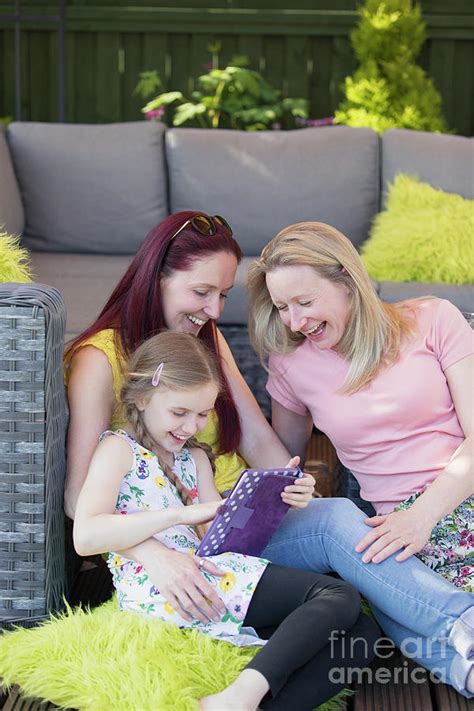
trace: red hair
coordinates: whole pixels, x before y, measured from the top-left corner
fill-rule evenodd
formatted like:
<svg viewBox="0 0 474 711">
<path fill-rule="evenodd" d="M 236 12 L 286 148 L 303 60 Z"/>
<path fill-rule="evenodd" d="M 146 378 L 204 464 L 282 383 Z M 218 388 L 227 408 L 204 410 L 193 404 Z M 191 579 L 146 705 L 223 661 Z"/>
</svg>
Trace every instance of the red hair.
<svg viewBox="0 0 474 711">
<path fill-rule="evenodd" d="M 152 229 L 145 239 L 126 272 L 115 288 L 98 317 L 88 328 L 68 345 L 68 353 L 100 331 L 110 328 L 115 330 L 116 348 L 125 359 L 147 339 L 166 328 L 161 301 L 160 278 L 176 271 L 186 271 L 192 268 L 196 260 L 221 252 L 233 254 L 239 263 L 242 256 L 241 249 L 236 241 L 223 226 L 215 223 L 216 233 L 211 236 L 202 235 L 189 225 L 170 243 L 170 238 L 187 220 L 200 213 L 196 211 L 182 211 L 169 216 Z M 215 322 L 210 319 L 202 328 L 198 335 L 215 354 L 223 384 L 223 388 L 216 401 L 215 408 L 219 423 L 219 452 L 229 452 L 237 450 L 240 442 L 241 428 L 238 411 L 222 368 Z"/>
</svg>

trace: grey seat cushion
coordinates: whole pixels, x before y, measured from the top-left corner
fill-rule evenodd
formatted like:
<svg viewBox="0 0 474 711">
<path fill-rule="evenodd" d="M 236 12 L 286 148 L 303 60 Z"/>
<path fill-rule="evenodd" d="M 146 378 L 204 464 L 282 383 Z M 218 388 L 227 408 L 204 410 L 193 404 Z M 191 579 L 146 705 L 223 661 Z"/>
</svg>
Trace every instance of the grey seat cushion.
<svg viewBox="0 0 474 711">
<path fill-rule="evenodd" d="M 8 147 L 6 140 L 4 127 L 0 125 L 0 227 L 0 231 L 4 230 L 10 234 L 20 235 L 23 231 L 25 218 L 20 194 L 17 182 L 15 177 Z"/>
<path fill-rule="evenodd" d="M 71 338 L 84 330 L 98 315 L 115 286 L 130 264 L 132 256 L 65 254 L 33 252 L 31 256 L 32 270 L 36 281 L 54 286 L 63 294 L 67 312 L 66 339 Z M 464 312 L 474 312 L 474 286 L 466 285 L 462 286 L 435 284 L 376 282 L 376 289 L 383 301 L 392 302 L 427 295 L 433 295 L 448 299 Z M 239 266 L 234 286 L 227 299 L 224 312 L 220 320 L 220 324 L 245 326 L 247 322 L 248 306 L 248 294 L 246 286 L 247 270 L 254 257 L 245 257 Z"/>
<path fill-rule="evenodd" d="M 397 173 L 405 173 L 415 175 L 422 181 L 448 192 L 455 193 L 470 199 L 474 198 L 474 138 L 399 129 L 387 130 L 382 139 L 382 178 L 383 188 L 386 193 L 388 183 L 392 183 Z"/>
<path fill-rule="evenodd" d="M 233 287 L 226 300 L 224 312 L 219 320 L 220 323 L 228 325 L 247 325 L 248 305 L 247 274 L 250 264 L 254 261 L 255 257 L 244 257 L 239 265 Z"/>
<path fill-rule="evenodd" d="M 36 281 L 56 287 L 61 293 L 64 299 L 67 314 L 66 329 L 66 340 L 82 332 L 98 315 L 117 283 L 128 267 L 133 257 L 127 256 L 68 254 L 37 252 L 32 252 L 30 256 L 32 269 Z"/>
<path fill-rule="evenodd" d="M 166 132 L 166 150 L 170 184 L 170 210 L 196 209 L 223 215 L 229 222 L 246 255 L 258 255 L 263 247 L 279 230 L 292 223 L 310 220 L 326 222 L 338 228 L 350 238 L 354 244 L 359 244 L 367 235 L 371 219 L 379 205 L 379 139 L 376 133 L 366 128 L 327 127 L 287 131 L 250 132 L 196 129 L 173 129 Z"/>
<path fill-rule="evenodd" d="M 435 296 L 449 300 L 462 311 L 468 313 L 474 313 L 474 285 L 458 285 L 427 283 L 403 282 L 390 282 L 382 281 L 377 283 L 377 292 L 382 300 L 391 303 L 411 298 L 415 298 L 428 295 Z"/>
<path fill-rule="evenodd" d="M 133 256 L 94 255 L 34 252 L 30 254 L 33 273 L 36 281 L 56 287 L 63 296 L 67 311 L 66 340 L 79 334 L 97 317 L 118 282 L 132 261 Z M 247 308 L 248 300 L 246 282 L 248 267 L 253 258 L 244 258 L 239 266 L 234 286 L 229 295 L 220 322 L 226 324 L 245 325 L 247 321 Z"/>
<path fill-rule="evenodd" d="M 134 254 L 150 229 L 167 215 L 167 196 L 163 144 L 164 125 L 154 122 L 138 122 L 104 125 L 74 125 L 18 122 L 9 125 L 7 134 L 26 213 L 24 244 L 32 249 L 50 251 L 115 254 Z"/>
<path fill-rule="evenodd" d="M 402 300 L 430 295 L 449 300 L 461 310 L 466 313 L 474 313 L 474 285 L 458 285 L 427 283 L 378 281 L 374 283 L 377 292 L 382 300 L 391 303 Z M 227 298 L 224 312 L 219 322 L 228 325 L 247 325 L 249 300 L 246 286 L 248 269 L 255 257 L 244 257 L 238 269 L 234 285 Z"/>
</svg>

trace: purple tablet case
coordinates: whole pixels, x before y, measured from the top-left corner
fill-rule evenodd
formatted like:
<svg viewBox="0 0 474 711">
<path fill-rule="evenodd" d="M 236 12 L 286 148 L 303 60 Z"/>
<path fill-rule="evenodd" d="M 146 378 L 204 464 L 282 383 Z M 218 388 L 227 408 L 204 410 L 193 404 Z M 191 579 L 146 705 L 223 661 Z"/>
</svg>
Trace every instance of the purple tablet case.
<svg viewBox="0 0 474 711">
<path fill-rule="evenodd" d="M 243 471 L 224 504 L 220 507 L 216 516 L 197 551 L 197 555 L 202 556 L 216 555 L 223 552 L 230 551 L 256 556 L 261 554 L 289 508 L 282 500 L 280 494 L 286 486 L 294 483 L 295 479 L 304 476 L 299 469 L 280 468 L 282 469 L 251 469 Z"/>
</svg>

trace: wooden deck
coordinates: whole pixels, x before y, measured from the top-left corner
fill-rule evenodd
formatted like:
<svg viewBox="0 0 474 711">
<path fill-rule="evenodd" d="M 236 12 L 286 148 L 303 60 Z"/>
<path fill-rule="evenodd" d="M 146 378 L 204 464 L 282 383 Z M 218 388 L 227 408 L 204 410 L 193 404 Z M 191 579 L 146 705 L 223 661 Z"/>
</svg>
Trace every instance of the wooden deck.
<svg viewBox="0 0 474 711">
<path fill-rule="evenodd" d="M 355 695 L 347 702 L 347 711 L 474 711 L 474 701 L 469 701 L 447 686 L 430 682 L 427 674 L 421 675 L 417 673 L 416 677 L 419 683 L 410 682 L 406 683 L 380 683 L 373 679 L 371 684 L 366 681 L 359 685 L 355 685 Z M 77 577 L 70 599 L 73 605 L 82 602 L 94 606 L 107 600 L 111 592 L 110 576 L 106 567 L 100 567 L 80 573 Z M 6 711 L 52 711 L 58 707 L 50 703 L 24 699 L 15 687 L 8 696 L 0 696 L 0 708 Z M 386 675 L 395 676 L 391 671 L 395 668 L 407 669 L 406 675 L 415 667 L 409 660 L 407 665 L 401 654 L 397 653 L 391 660 L 382 660 Z M 371 671 L 375 674 L 378 664 L 374 664 Z M 140 711 L 140 709 L 130 709 L 130 711 Z M 299 711 L 296 709 L 288 709 L 288 711 Z"/>
</svg>

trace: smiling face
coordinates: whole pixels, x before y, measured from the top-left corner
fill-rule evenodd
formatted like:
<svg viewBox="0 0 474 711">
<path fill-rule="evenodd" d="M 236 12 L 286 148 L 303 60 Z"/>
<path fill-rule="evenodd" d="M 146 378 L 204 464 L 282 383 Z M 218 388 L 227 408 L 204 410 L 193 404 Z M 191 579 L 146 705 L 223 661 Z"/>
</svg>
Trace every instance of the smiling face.
<svg viewBox="0 0 474 711">
<path fill-rule="evenodd" d="M 142 411 L 144 423 L 149 433 L 155 442 L 167 452 L 174 453 L 181 450 L 189 438 L 197 434 L 206 426 L 209 413 L 213 409 L 218 393 L 218 389 L 215 383 L 211 382 L 188 390 L 172 390 L 158 386 L 149 399 L 137 403 L 138 409 Z"/>
<path fill-rule="evenodd" d="M 226 297 L 233 285 L 237 268 L 237 259 L 233 254 L 226 252 L 218 252 L 196 261 L 192 268 L 185 271 L 175 271 L 161 280 L 161 291 L 164 317 L 167 328 L 171 330 L 197 335 L 204 324 L 210 319 L 216 320 L 222 313 Z"/>
<path fill-rule="evenodd" d="M 266 275 L 266 284 L 273 303 L 277 309 L 284 325 L 293 332 L 299 332 L 314 343 L 322 350 L 335 349 L 342 338 L 349 320 L 351 305 L 351 298 L 347 289 L 344 285 L 332 282 L 318 275 L 312 267 L 305 265 L 292 265 L 277 268 Z"/>
</svg>

